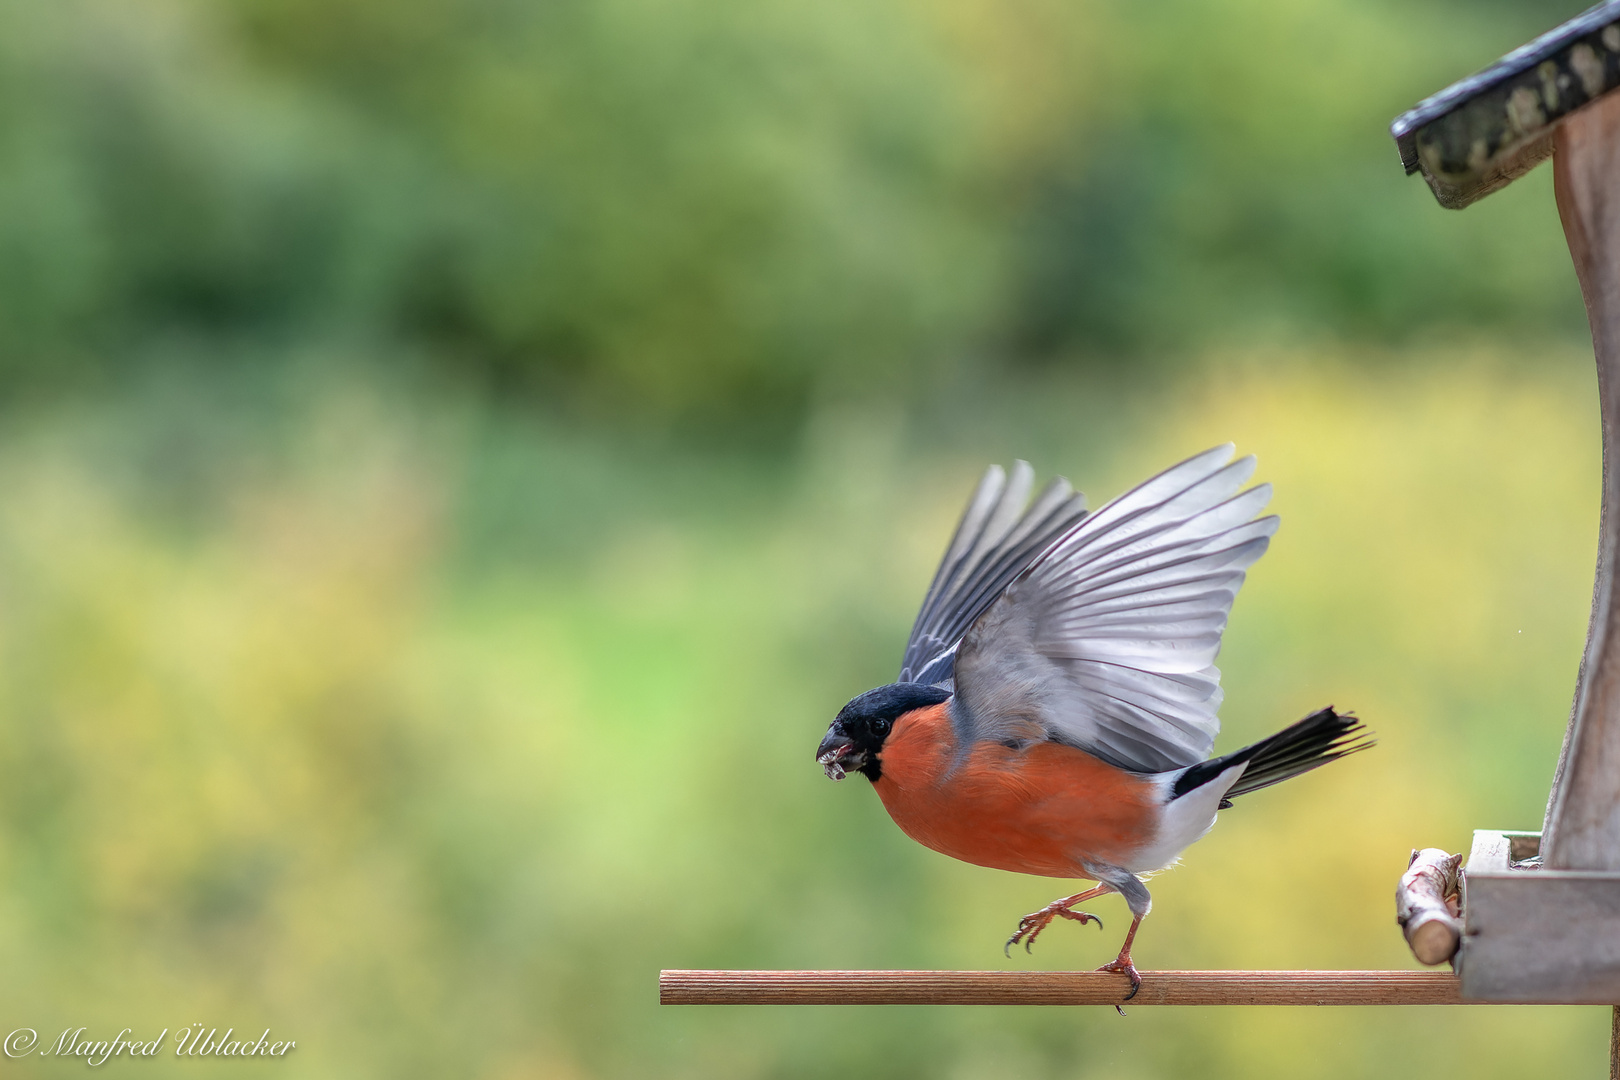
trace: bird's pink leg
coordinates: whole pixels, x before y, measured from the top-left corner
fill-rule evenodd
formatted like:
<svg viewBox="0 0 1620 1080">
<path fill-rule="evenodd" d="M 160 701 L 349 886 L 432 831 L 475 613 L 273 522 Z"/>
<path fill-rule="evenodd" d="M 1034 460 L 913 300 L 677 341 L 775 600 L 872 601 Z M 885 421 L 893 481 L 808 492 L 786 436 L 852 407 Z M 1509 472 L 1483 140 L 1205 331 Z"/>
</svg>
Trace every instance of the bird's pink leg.
<svg viewBox="0 0 1620 1080">
<path fill-rule="evenodd" d="M 1124 1000 L 1128 1001 L 1136 995 L 1140 988 L 1141 978 L 1132 960 L 1131 949 L 1135 934 L 1142 920 L 1143 915 L 1136 915 L 1129 930 L 1116 960 L 1096 970 L 1126 973 L 1130 980 L 1131 989 Z"/>
<path fill-rule="evenodd" d="M 1111 885 L 1100 884 L 1093 888 L 1055 901 L 1038 911 L 1022 917 L 1015 933 L 1004 946 L 1004 951 L 1010 956 L 1010 948 L 1022 941 L 1027 952 L 1035 939 L 1055 917 L 1061 917 L 1082 923 L 1095 922 L 1102 928 L 1102 920 L 1089 913 L 1071 910 L 1073 905 L 1115 890 Z"/>
</svg>

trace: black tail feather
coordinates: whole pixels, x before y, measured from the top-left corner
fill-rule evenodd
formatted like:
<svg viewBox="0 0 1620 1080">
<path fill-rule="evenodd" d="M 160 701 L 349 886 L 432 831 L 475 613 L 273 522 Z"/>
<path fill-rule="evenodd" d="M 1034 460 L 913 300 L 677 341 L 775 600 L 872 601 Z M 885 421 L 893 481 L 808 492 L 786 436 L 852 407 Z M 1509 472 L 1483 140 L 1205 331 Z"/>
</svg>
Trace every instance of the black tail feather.
<svg viewBox="0 0 1620 1080">
<path fill-rule="evenodd" d="M 1226 795 L 1226 800 L 1278 783 L 1374 745 L 1375 741 L 1352 713 L 1339 714 L 1330 706 L 1314 713 L 1278 733 L 1235 752 L 1192 766 L 1176 780 L 1171 797 L 1176 798 L 1203 785 L 1238 763 L 1248 761 L 1248 767 Z"/>
</svg>

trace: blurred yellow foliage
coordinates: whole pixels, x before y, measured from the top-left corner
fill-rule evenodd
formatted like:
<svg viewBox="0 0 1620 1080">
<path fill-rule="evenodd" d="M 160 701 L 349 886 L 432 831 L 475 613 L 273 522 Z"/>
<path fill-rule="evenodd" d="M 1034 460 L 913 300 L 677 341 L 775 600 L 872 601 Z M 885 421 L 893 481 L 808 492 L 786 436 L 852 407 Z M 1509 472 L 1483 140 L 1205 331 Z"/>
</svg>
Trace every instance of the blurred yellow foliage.
<svg viewBox="0 0 1620 1080">
<path fill-rule="evenodd" d="M 887 680 L 949 524 L 982 464 L 1022 447 L 1102 500 L 1180 456 L 1226 438 L 1259 455 L 1285 526 L 1238 601 L 1225 647 L 1227 749 L 1328 702 L 1358 711 L 1381 738 L 1377 750 L 1243 802 L 1156 887 L 1138 956 L 1145 967 L 1408 967 L 1390 900 L 1410 846 L 1464 846 L 1473 826 L 1536 827 L 1567 710 L 1589 601 L 1599 461 L 1588 359 L 1568 348 L 1529 369 L 1487 349 L 1434 355 L 1282 351 L 1215 355 L 1176 389 L 1112 388 L 1085 379 L 1008 388 L 974 413 L 1023 417 L 942 434 L 881 410 L 824 411 L 796 454 L 773 463 L 610 442 L 511 413 L 316 381 L 268 420 L 229 412 L 212 433 L 176 432 L 151 401 L 72 406 L 0 437 L 0 943 L 9 964 L 0 1006 L 16 1027 L 270 1026 L 300 1043 L 278 1068 L 309 1076 L 1378 1076 L 1394 1068 L 1479 1075 L 1595 1072 L 1608 1018 L 1599 1009 L 1313 1010 L 959 1010 L 661 1010 L 652 1002 L 660 966 L 1004 966 L 999 946 L 1018 917 L 1065 887 L 953 863 L 901 837 L 861 781 L 829 786 L 810 758 L 826 719 L 853 693 Z M 1113 955 L 1119 924 L 1102 933 L 1062 927 L 1014 965 L 1091 966 Z M 181 498 L 158 461 L 201 457 L 214 471 Z"/>
</svg>

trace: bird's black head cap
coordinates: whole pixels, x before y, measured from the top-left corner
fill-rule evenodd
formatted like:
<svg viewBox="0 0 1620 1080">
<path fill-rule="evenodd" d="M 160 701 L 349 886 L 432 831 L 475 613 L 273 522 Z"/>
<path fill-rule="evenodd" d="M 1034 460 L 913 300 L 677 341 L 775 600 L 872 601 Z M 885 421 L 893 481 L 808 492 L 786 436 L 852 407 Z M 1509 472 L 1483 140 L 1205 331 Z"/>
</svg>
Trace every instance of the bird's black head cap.
<svg viewBox="0 0 1620 1080">
<path fill-rule="evenodd" d="M 840 710 L 818 749 L 818 759 L 835 779 L 841 777 L 844 766 L 849 766 L 875 782 L 881 775 L 878 753 L 897 719 L 908 712 L 944 702 L 952 696 L 950 691 L 938 686 L 915 683 L 895 683 L 869 690 L 853 699 Z"/>
</svg>

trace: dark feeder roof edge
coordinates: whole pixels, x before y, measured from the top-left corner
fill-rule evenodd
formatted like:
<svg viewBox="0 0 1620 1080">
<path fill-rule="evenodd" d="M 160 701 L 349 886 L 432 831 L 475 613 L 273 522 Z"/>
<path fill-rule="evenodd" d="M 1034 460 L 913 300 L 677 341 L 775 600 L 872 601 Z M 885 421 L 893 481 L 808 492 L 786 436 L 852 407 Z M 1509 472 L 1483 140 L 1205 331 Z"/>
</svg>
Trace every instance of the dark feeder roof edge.
<svg viewBox="0 0 1620 1080">
<path fill-rule="evenodd" d="M 1534 67 L 1579 39 L 1603 29 L 1611 23 L 1620 22 L 1620 0 L 1605 0 L 1585 12 L 1510 52 L 1486 68 L 1430 96 L 1397 117 L 1391 124 L 1390 131 L 1396 142 L 1407 174 L 1415 173 L 1419 167 L 1416 139 L 1417 130 L 1455 109 L 1490 87 Z"/>
</svg>

